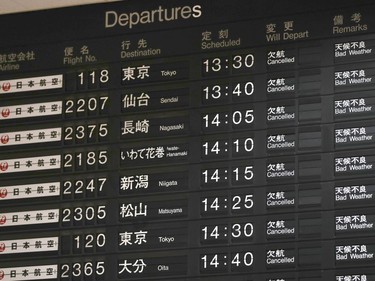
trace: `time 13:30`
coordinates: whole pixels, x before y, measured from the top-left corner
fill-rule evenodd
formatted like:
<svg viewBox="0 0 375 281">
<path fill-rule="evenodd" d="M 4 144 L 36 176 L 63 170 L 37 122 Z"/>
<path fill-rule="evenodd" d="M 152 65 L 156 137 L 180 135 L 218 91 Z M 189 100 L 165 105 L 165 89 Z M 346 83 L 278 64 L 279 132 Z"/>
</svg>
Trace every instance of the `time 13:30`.
<svg viewBox="0 0 375 281">
<path fill-rule="evenodd" d="M 217 75 L 224 74 L 228 74 L 237 72 L 239 73 L 243 72 L 247 72 L 254 67 L 254 55 L 249 53 L 250 54 L 239 54 L 231 56 L 222 56 L 207 58 L 202 59 L 202 72 L 203 76 Z"/>
</svg>

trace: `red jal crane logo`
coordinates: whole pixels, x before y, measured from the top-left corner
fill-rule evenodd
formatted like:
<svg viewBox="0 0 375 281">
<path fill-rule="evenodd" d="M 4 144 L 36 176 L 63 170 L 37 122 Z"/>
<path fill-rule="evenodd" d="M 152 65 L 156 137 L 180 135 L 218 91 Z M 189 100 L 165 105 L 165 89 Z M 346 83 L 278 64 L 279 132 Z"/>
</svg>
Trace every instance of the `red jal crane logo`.
<svg viewBox="0 0 375 281">
<path fill-rule="evenodd" d="M 1 190 L 0 188 L 0 198 L 4 198 L 7 197 L 8 193 L 8 190 L 6 188 L 2 188 Z"/>
<path fill-rule="evenodd" d="M 1 242 L 0 245 L 0 252 L 4 252 L 6 248 L 6 247 L 5 243 Z"/>
<path fill-rule="evenodd" d="M 4 108 L 6 109 L 3 109 L 1 113 L 4 118 L 5 118 L 9 117 L 10 113 L 10 109 L 8 108 Z"/>
<path fill-rule="evenodd" d="M 7 144 L 9 141 L 9 136 L 7 135 L 2 135 L 0 139 L 1 143 L 3 144 Z"/>
<path fill-rule="evenodd" d="M 5 215 L 0 215 L 0 225 L 4 225 L 6 223 L 7 219 Z"/>
<path fill-rule="evenodd" d="M 11 84 L 8 82 L 4 82 L 2 85 L 2 90 L 5 92 L 9 91 L 11 88 Z"/>
<path fill-rule="evenodd" d="M 8 193 L 7 189 L 5 188 L 1 189 L 0 190 L 0 198 L 4 198 L 7 197 Z"/>
<path fill-rule="evenodd" d="M 3 172 L 7 170 L 8 168 L 8 163 L 6 162 L 0 162 L 0 171 L 4 171 Z"/>
</svg>

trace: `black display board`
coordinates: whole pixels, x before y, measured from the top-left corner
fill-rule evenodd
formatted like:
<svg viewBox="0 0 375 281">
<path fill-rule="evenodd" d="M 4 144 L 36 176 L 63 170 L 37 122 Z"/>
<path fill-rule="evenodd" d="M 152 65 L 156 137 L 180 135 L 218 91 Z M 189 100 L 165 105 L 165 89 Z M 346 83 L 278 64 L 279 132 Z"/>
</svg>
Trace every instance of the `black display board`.
<svg viewBox="0 0 375 281">
<path fill-rule="evenodd" d="M 375 2 L 369 1 L 147 0 L 130 0 L 113 3 L 0 16 L 0 45 L 0 281 L 19 280 L 138 280 L 375 281 L 375 183 L 375 54 Z"/>
</svg>

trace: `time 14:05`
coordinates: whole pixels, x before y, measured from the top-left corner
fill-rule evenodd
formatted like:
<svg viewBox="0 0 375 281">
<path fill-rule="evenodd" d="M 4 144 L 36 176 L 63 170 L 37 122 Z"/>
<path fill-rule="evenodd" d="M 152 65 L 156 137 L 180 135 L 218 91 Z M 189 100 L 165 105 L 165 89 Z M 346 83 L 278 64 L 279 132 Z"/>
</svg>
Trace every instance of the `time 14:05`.
<svg viewBox="0 0 375 281">
<path fill-rule="evenodd" d="M 255 118 L 253 109 L 234 109 L 224 112 L 211 112 L 207 114 L 202 114 L 202 129 L 204 132 L 213 131 L 226 131 L 231 129 L 235 130 L 240 129 L 248 129 L 252 127 Z"/>
</svg>

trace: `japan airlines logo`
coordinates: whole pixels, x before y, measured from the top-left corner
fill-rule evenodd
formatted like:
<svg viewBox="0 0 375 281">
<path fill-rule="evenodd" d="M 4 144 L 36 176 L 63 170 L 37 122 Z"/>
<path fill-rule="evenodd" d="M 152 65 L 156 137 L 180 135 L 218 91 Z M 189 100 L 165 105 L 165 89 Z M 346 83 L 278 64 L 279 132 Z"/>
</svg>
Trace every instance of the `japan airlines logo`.
<svg viewBox="0 0 375 281">
<path fill-rule="evenodd" d="M 2 85 L 2 90 L 5 92 L 9 91 L 11 89 L 11 85 L 10 82 L 4 82 Z"/>
<path fill-rule="evenodd" d="M 0 246 L 0 252 L 4 252 L 6 248 L 6 247 L 5 243 L 2 243 L 1 241 Z"/>
<path fill-rule="evenodd" d="M 4 108 L 6 109 L 3 109 L 1 113 L 4 118 L 5 118 L 9 117 L 10 113 L 10 109 L 8 108 Z"/>
<path fill-rule="evenodd" d="M 4 225 L 6 223 L 7 219 L 5 215 L 1 215 L 0 218 L 0 225 Z"/>
<path fill-rule="evenodd" d="M 9 136 L 7 135 L 2 135 L 0 139 L 1 143 L 3 144 L 7 144 L 9 141 Z"/>
<path fill-rule="evenodd" d="M 3 172 L 7 170 L 8 168 L 8 163 L 6 162 L 0 162 L 0 171 L 4 171 Z"/>
<path fill-rule="evenodd" d="M 4 189 L 0 189 L 0 198 L 4 198 L 7 197 L 8 192 L 6 188 L 2 188 Z"/>
<path fill-rule="evenodd" d="M 0 270 L 0 280 L 2 280 L 4 278 L 5 274 L 3 270 Z"/>
</svg>

